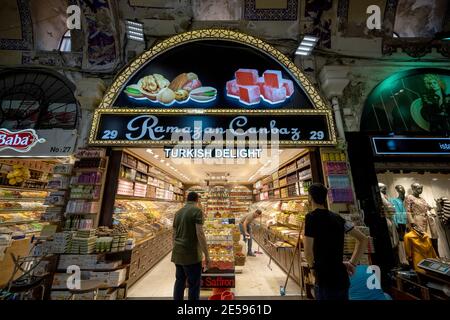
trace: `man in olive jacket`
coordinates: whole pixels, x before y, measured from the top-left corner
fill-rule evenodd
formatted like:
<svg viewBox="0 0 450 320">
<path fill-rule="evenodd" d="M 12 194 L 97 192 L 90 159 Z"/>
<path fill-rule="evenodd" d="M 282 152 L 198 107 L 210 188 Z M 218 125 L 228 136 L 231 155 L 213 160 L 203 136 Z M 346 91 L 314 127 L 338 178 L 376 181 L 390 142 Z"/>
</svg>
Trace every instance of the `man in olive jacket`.
<svg viewBox="0 0 450 320">
<path fill-rule="evenodd" d="M 171 261 L 176 264 L 176 279 L 174 289 L 174 300 L 183 300 L 187 280 L 189 287 L 188 300 L 199 300 L 202 269 L 202 251 L 205 256 L 206 263 L 205 268 L 209 266 L 210 261 L 203 225 L 204 220 L 203 213 L 199 206 L 199 195 L 193 191 L 188 194 L 186 205 L 175 214 L 173 225 L 173 248 Z"/>
</svg>

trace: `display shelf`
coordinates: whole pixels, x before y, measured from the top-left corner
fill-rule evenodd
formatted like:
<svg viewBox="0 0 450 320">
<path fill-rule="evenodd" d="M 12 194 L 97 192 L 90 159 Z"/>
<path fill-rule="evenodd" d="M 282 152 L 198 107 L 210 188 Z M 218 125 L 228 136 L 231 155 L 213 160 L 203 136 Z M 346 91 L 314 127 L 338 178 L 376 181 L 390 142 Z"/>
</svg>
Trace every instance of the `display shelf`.
<svg viewBox="0 0 450 320">
<path fill-rule="evenodd" d="M 0 222 L 0 226 L 7 226 L 21 224 L 41 223 L 43 221 L 39 220 L 36 220 L 37 219 L 33 220 L 26 220 L 18 221 L 4 222 Z"/>
<path fill-rule="evenodd" d="M 100 200 L 100 197 L 98 198 L 83 197 L 77 198 L 72 198 L 72 197 L 68 199 L 69 201 L 72 200 L 72 201 L 79 200 L 83 200 L 92 202 L 96 202 Z"/>
<path fill-rule="evenodd" d="M 87 182 L 83 183 L 78 182 L 76 183 L 70 183 L 70 186 L 100 186 L 103 184 L 101 183 L 85 183 Z"/>
<path fill-rule="evenodd" d="M 123 200 L 130 200 L 149 201 L 160 201 L 171 202 L 180 203 L 184 201 L 181 201 L 173 200 L 169 199 L 153 198 L 144 197 L 132 196 L 122 195 L 118 194 L 116 197 L 116 199 Z"/>
<path fill-rule="evenodd" d="M 130 267 L 130 264 L 126 264 L 113 268 L 104 269 L 92 268 L 80 268 L 80 271 L 84 271 L 103 272 L 107 272 L 116 271 L 122 269 L 126 269 Z M 58 269 L 54 272 L 59 273 L 65 273 L 68 271 L 64 269 Z M 102 254 L 107 252 L 99 252 L 97 253 L 93 253 L 96 254 Z M 122 251 L 117 251 L 120 252 L 124 252 Z M 116 252 L 111 252 L 114 253 L 118 253 Z"/>
<path fill-rule="evenodd" d="M 18 212 L 45 212 L 46 208 L 37 208 L 39 209 L 28 208 L 22 209 L 24 208 L 19 209 L 17 208 L 15 209 L 0 209 L 0 214 L 7 214 L 11 212 L 17 213 Z"/>
<path fill-rule="evenodd" d="M 4 189 L 13 191 L 17 191 L 21 192 L 22 191 L 26 192 L 27 191 L 32 192 L 39 191 L 43 191 L 47 192 L 48 191 L 53 190 L 55 189 L 41 188 L 25 188 L 15 187 L 7 185 L 0 185 L 0 189 Z"/>
<path fill-rule="evenodd" d="M 73 171 L 76 172 L 101 172 L 105 171 L 105 168 L 99 167 L 97 168 L 73 168 Z"/>
<path fill-rule="evenodd" d="M 45 198 L 0 198 L 0 202 L 8 201 L 21 202 L 43 202 L 47 199 Z"/>
<path fill-rule="evenodd" d="M 96 215 L 99 213 L 88 213 L 84 212 L 84 213 L 79 212 L 77 213 L 70 212 L 66 212 L 63 214 L 67 216 L 80 215 Z"/>
</svg>

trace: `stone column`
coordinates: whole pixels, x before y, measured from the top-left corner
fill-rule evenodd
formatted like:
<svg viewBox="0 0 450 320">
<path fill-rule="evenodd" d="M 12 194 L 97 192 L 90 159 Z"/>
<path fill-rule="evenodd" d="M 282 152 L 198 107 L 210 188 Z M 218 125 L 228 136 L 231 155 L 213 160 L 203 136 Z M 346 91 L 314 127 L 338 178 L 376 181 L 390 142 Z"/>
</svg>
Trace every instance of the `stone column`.
<svg viewBox="0 0 450 320">
<path fill-rule="evenodd" d="M 101 102 L 106 89 L 104 82 L 98 78 L 81 78 L 76 84 L 75 96 L 81 108 L 81 119 L 78 128 L 79 137 L 77 143 L 77 149 L 80 148 L 87 147 L 90 132 L 92 125 L 93 115 L 95 110 Z"/>
<path fill-rule="evenodd" d="M 344 125 L 340 108 L 338 98 L 341 97 L 346 86 L 349 84 L 350 80 L 348 76 L 349 71 L 349 67 L 345 66 L 324 66 L 321 71 L 319 76 L 321 84 L 321 88 L 327 99 L 331 99 L 332 104 L 335 117 L 336 125 L 339 139 L 345 141 Z"/>
</svg>

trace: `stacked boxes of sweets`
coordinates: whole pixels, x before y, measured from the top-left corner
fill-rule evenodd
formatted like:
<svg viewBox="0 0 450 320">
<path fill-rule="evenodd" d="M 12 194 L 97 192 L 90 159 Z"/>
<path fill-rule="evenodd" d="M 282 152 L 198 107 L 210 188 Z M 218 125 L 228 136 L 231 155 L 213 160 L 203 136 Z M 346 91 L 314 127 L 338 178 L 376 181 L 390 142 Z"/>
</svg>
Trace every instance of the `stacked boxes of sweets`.
<svg viewBox="0 0 450 320">
<path fill-rule="evenodd" d="M 75 254 L 90 254 L 94 252 L 97 238 L 95 229 L 87 229 L 83 230 L 78 230 L 72 239 L 72 243 L 70 253 Z"/>
<path fill-rule="evenodd" d="M 298 175 L 300 177 L 298 177 L 300 181 L 302 181 L 306 180 L 311 179 L 311 169 L 309 168 L 310 169 L 306 169 L 299 172 Z"/>
<path fill-rule="evenodd" d="M 61 254 L 65 253 L 70 252 L 71 247 L 72 239 L 75 233 L 76 232 L 70 232 L 64 231 L 66 232 L 59 232 L 54 234 L 53 236 L 53 240 L 51 243 L 51 249 L 50 249 L 52 253 Z"/>
<path fill-rule="evenodd" d="M 339 153 L 332 152 L 328 153 L 322 153 L 322 160 L 324 163 L 324 169 L 328 177 L 328 184 L 330 188 L 329 198 L 331 202 L 336 203 L 353 203 L 354 201 L 353 194 L 351 186 L 350 179 L 348 175 L 348 169 L 346 161 L 346 155 L 341 152 Z"/>
<path fill-rule="evenodd" d="M 47 184 L 47 188 L 51 189 L 66 190 L 70 187 L 69 186 L 70 177 L 66 176 L 55 176 L 50 180 L 49 180 Z"/>
<path fill-rule="evenodd" d="M 74 215 L 75 216 L 70 216 L 66 218 L 64 228 L 66 230 L 88 229 L 92 228 L 94 223 L 93 219 L 89 218 L 84 218 L 80 216 Z"/>
<path fill-rule="evenodd" d="M 296 162 L 295 162 L 291 163 L 291 164 L 287 166 L 287 172 L 288 174 L 294 172 L 296 170 L 297 166 L 296 167 Z"/>
<path fill-rule="evenodd" d="M 101 186 L 91 185 L 76 185 L 71 187 L 70 196 L 71 199 L 86 199 L 97 200 L 100 196 L 100 194 Z"/>
<path fill-rule="evenodd" d="M 292 81 L 290 80 L 283 79 L 281 71 L 273 70 L 266 70 L 260 78 L 257 69 L 240 69 L 235 72 L 235 79 L 231 80 L 226 83 L 227 96 L 238 98 L 240 102 L 248 105 L 259 104 L 262 99 L 272 104 L 284 102 L 288 98 L 294 93 L 294 86 Z"/>
<path fill-rule="evenodd" d="M 99 208 L 99 203 L 95 201 L 74 200 L 70 200 L 67 204 L 66 209 L 66 213 L 81 213 L 94 214 L 98 212 Z"/>
<path fill-rule="evenodd" d="M 97 252 L 115 252 L 124 251 L 126 248 L 128 237 L 128 231 L 126 227 L 121 224 L 117 224 L 119 225 L 114 225 L 113 229 L 106 227 L 99 227 L 97 230 L 97 237 L 98 235 L 97 244 Z"/>
</svg>

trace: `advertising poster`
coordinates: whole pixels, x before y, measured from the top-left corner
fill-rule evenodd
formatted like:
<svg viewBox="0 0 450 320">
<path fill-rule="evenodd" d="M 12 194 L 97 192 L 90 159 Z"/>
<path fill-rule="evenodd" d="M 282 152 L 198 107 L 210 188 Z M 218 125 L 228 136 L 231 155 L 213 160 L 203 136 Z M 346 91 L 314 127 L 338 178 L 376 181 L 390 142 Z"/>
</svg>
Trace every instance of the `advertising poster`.
<svg viewBox="0 0 450 320">
<path fill-rule="evenodd" d="M 364 113 L 361 120 L 361 129 L 365 131 L 383 131 L 399 133 L 404 132 L 443 133 L 450 132 L 450 74 L 443 70 L 416 69 L 411 73 L 403 73 L 392 76 L 384 81 L 374 89 L 366 102 Z"/>
</svg>

